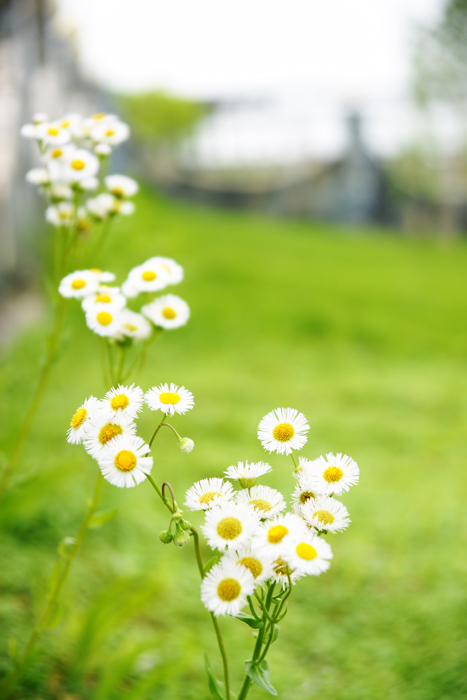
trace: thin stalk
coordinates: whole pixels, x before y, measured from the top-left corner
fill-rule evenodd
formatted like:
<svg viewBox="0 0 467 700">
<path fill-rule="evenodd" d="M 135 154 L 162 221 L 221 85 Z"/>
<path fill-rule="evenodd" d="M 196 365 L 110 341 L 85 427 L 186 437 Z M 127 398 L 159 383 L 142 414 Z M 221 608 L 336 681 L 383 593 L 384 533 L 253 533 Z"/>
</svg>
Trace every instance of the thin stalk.
<svg viewBox="0 0 467 700">
<path fill-rule="evenodd" d="M 291 455 L 295 468 L 295 472 L 298 472 L 299 470 L 299 466 L 296 460 L 295 456 L 292 451 L 291 454 Z"/>
<path fill-rule="evenodd" d="M 8 698 L 22 674 L 34 648 L 45 630 L 56 608 L 61 593 L 68 576 L 70 568 L 81 546 L 89 526 L 91 519 L 95 512 L 99 502 L 103 483 L 103 476 L 99 470 L 92 500 L 89 505 L 73 546 L 64 562 L 61 572 L 56 581 L 45 609 L 33 630 L 24 649 L 22 654 L 11 673 L 7 675 L 0 687 L 0 696 L 5 700 Z"/>
</svg>

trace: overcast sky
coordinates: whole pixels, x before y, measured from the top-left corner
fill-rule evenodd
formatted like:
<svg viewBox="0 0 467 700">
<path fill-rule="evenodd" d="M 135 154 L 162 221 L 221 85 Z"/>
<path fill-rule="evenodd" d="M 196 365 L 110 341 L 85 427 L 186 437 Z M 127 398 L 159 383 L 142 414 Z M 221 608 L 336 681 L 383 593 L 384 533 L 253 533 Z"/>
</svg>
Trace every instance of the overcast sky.
<svg viewBox="0 0 467 700">
<path fill-rule="evenodd" d="M 220 96 L 281 90 L 287 87 L 311 86 L 328 89 L 343 98 L 354 95 L 364 100 L 382 96 L 403 94 L 407 87 L 410 73 L 411 36 L 416 23 L 433 23 L 440 15 L 445 0 L 234 0 L 58 0 L 60 25 L 68 32 L 75 28 L 81 60 L 86 72 L 104 85 L 121 90 L 139 91 L 154 88 L 164 88 L 176 93 L 202 97 Z"/>
</svg>

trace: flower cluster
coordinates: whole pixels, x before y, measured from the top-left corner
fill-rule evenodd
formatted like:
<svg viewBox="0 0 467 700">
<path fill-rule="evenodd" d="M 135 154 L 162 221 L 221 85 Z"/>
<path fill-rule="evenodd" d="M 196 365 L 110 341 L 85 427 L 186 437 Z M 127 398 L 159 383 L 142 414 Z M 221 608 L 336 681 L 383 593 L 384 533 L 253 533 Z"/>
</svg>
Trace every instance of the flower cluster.
<svg viewBox="0 0 467 700">
<path fill-rule="evenodd" d="M 283 495 L 277 490 L 257 483 L 258 479 L 272 470 L 267 463 L 239 462 L 237 466 L 230 466 L 225 472 L 226 478 L 239 482 L 240 490 L 234 490 L 231 483 L 221 478 L 207 478 L 196 483 L 187 491 L 185 505 L 192 510 L 205 510 L 205 521 L 202 530 L 211 548 L 222 552 L 223 556 L 204 577 L 201 588 L 201 598 L 207 608 L 216 615 L 228 614 L 236 617 L 256 590 L 266 582 L 280 584 L 284 590 L 306 575 L 319 575 L 328 569 L 333 555 L 329 544 L 322 536 L 345 530 L 350 522 L 347 508 L 334 498 L 358 482 L 359 472 L 357 464 L 348 456 L 328 454 L 313 461 L 302 459 L 296 465 L 297 485 L 291 496 L 292 512 L 284 512 L 286 505 Z M 258 436 L 265 449 L 280 454 L 293 454 L 293 449 L 301 449 L 307 440 L 306 433 L 309 429 L 305 416 L 292 409 L 275 409 L 262 419 L 258 428 Z"/>
<path fill-rule="evenodd" d="M 194 402 L 192 393 L 173 384 L 165 384 L 149 389 L 145 394 L 141 388 L 133 384 L 129 386 L 118 385 L 109 390 L 101 400 L 91 396 L 77 409 L 71 419 L 67 435 L 67 441 L 72 444 L 82 444 L 87 452 L 96 460 L 105 479 L 117 487 L 132 487 L 142 482 L 151 471 L 153 459 L 150 453 L 151 447 L 137 433 L 136 419 L 145 402 L 153 412 L 159 410 L 164 414 L 161 425 L 167 415 L 183 414 L 194 406 Z M 180 452 L 190 452 L 193 447 L 193 442 L 187 438 L 182 438 L 177 434 Z"/>
<path fill-rule="evenodd" d="M 108 285 L 116 279 L 114 274 L 96 269 L 80 270 L 69 274 L 60 281 L 59 290 L 61 296 L 81 300 L 88 327 L 98 335 L 119 341 L 145 340 L 150 337 L 154 326 L 168 330 L 185 325 L 188 320 L 190 313 L 187 303 L 179 297 L 172 294 L 161 296 L 142 306 L 140 313 L 127 308 L 127 301 L 144 292 L 150 294 L 160 291 L 169 285 L 177 284 L 183 280 L 183 268 L 172 259 L 156 256 L 131 270 L 121 287 Z"/>
<path fill-rule="evenodd" d="M 46 196 L 49 204 L 46 210 L 46 220 L 55 227 L 69 227 L 76 224 L 79 230 L 84 231 L 90 228 L 92 222 L 106 221 L 118 215 L 131 215 L 134 211 L 134 203 L 128 199 L 137 193 L 138 185 L 135 180 L 123 175 L 106 175 L 110 156 L 114 147 L 129 139 L 130 128 L 115 115 L 107 114 L 96 114 L 88 118 L 83 118 L 77 114 L 69 114 L 51 122 L 45 114 L 35 114 L 31 123 L 23 126 L 21 130 L 22 136 L 36 141 L 40 152 L 41 166 L 30 170 L 25 177 L 27 181 L 37 186 L 40 192 Z"/>
</svg>

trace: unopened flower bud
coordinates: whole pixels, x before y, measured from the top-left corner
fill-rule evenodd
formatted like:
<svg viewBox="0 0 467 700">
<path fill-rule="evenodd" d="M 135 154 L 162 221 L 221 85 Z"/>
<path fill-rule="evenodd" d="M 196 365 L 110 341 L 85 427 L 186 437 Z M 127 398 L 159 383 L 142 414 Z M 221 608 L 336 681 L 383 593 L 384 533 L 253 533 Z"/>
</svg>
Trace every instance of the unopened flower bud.
<svg viewBox="0 0 467 700">
<path fill-rule="evenodd" d="M 187 437 L 183 438 L 181 438 L 178 443 L 178 447 L 180 451 L 181 452 L 185 454 L 190 453 L 193 449 L 194 445 L 194 441 Z"/>
<path fill-rule="evenodd" d="M 174 544 L 180 548 L 184 546 L 189 542 L 190 536 L 187 530 L 184 530 L 182 526 L 178 523 L 176 523 L 175 536 L 174 534 L 173 540 Z"/>
<path fill-rule="evenodd" d="M 168 544 L 173 541 L 174 538 L 170 531 L 166 530 L 164 530 L 159 534 L 159 538 L 164 544 Z"/>
<path fill-rule="evenodd" d="M 191 526 L 191 523 L 188 521 L 182 518 L 181 518 L 180 522 L 180 526 L 181 526 L 183 530 L 190 530 Z"/>
</svg>

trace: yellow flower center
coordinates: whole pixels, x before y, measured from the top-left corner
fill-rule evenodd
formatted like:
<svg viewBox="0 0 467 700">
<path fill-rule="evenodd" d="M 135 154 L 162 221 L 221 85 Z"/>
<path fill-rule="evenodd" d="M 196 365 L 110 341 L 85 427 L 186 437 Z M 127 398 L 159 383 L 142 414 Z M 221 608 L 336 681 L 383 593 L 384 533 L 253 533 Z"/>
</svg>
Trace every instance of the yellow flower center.
<svg viewBox="0 0 467 700">
<path fill-rule="evenodd" d="M 107 326 L 112 322 L 113 318 L 111 314 L 106 311 L 102 311 L 97 314 L 96 318 L 99 324 L 103 326 Z"/>
<path fill-rule="evenodd" d="M 108 294 L 104 294 L 100 293 L 96 295 L 95 299 L 95 303 L 112 303 L 112 299 Z"/>
<path fill-rule="evenodd" d="M 220 492 L 216 491 L 208 491 L 201 495 L 199 499 L 200 504 L 205 504 L 207 505 L 217 497 L 223 496 Z"/>
<path fill-rule="evenodd" d="M 102 273 L 102 270 L 98 268 L 91 268 L 90 272 L 91 271 L 93 273 L 98 274 Z"/>
<path fill-rule="evenodd" d="M 318 510 L 313 514 L 313 518 L 317 517 L 319 522 L 323 524 L 332 524 L 335 520 L 335 518 L 329 511 L 325 510 Z"/>
<path fill-rule="evenodd" d="M 343 474 L 343 470 L 338 467 L 334 466 L 330 466 L 325 470 L 323 474 L 323 478 L 329 483 L 338 482 L 342 478 Z"/>
<path fill-rule="evenodd" d="M 236 579 L 230 578 L 226 578 L 221 581 L 218 585 L 217 592 L 219 597 L 222 601 L 229 602 L 236 599 L 240 595 L 241 587 L 239 583 Z"/>
<path fill-rule="evenodd" d="M 102 427 L 99 433 L 98 437 L 100 444 L 105 445 L 109 441 L 118 435 L 123 434 L 123 429 L 118 425 L 112 423 L 108 423 Z"/>
<path fill-rule="evenodd" d="M 76 170 L 80 171 L 84 169 L 85 167 L 85 163 L 83 160 L 79 159 L 76 159 L 71 162 L 71 167 Z"/>
<path fill-rule="evenodd" d="M 309 544 L 304 542 L 297 545 L 296 550 L 297 555 L 302 559 L 309 561 L 312 560 L 318 556 L 317 552 L 315 548 Z"/>
<path fill-rule="evenodd" d="M 268 532 L 268 542 L 272 544 L 279 544 L 282 540 L 289 532 L 288 528 L 283 525 L 275 525 L 270 528 Z"/>
<path fill-rule="evenodd" d="M 254 506 L 254 508 L 265 512 L 269 512 L 272 508 L 271 504 L 267 501 L 263 499 L 253 499 L 249 501 L 249 504 Z"/>
<path fill-rule="evenodd" d="M 105 133 L 106 138 L 107 137 L 110 137 L 114 135 L 115 133 L 116 132 L 112 129 L 108 129 Z"/>
<path fill-rule="evenodd" d="M 71 212 L 62 209 L 58 211 L 59 217 L 62 220 L 66 220 L 71 218 Z"/>
<path fill-rule="evenodd" d="M 304 491 L 299 495 L 299 500 L 301 504 L 305 504 L 308 500 L 315 498 L 315 494 L 313 492 L 309 491 Z"/>
<path fill-rule="evenodd" d="M 58 135 L 60 131 L 58 128 L 54 127 L 49 127 L 47 130 L 48 134 L 52 136 L 56 136 Z"/>
<path fill-rule="evenodd" d="M 281 442 L 287 442 L 293 438 L 295 431 L 292 425 L 288 423 L 279 423 L 273 430 L 273 437 L 277 440 Z"/>
<path fill-rule="evenodd" d="M 217 532 L 222 539 L 229 540 L 234 540 L 241 534 L 242 530 L 242 524 L 237 518 L 233 517 L 226 517 L 219 521 L 217 528 Z"/>
<path fill-rule="evenodd" d="M 113 410 L 117 410 L 126 408 L 129 404 L 129 400 L 127 396 L 123 394 L 120 394 L 113 397 L 110 402 L 111 406 Z"/>
<path fill-rule="evenodd" d="M 136 465 L 137 461 L 136 457 L 132 451 L 126 450 L 121 450 L 116 456 L 114 462 L 116 467 L 121 471 L 127 472 L 133 470 Z"/>
<path fill-rule="evenodd" d="M 82 407 L 78 409 L 77 409 L 70 422 L 70 426 L 75 429 L 79 427 L 84 421 L 86 419 L 87 413 L 87 409 L 83 407 Z"/>
<path fill-rule="evenodd" d="M 125 323 L 124 326 L 128 331 L 133 332 L 137 331 L 138 329 L 138 327 L 130 323 Z"/>
<path fill-rule="evenodd" d="M 151 281 L 155 280 L 157 276 L 156 272 L 155 272 L 151 270 L 147 270 L 142 273 L 142 279 L 145 281 Z"/>
<path fill-rule="evenodd" d="M 82 279 L 78 278 L 71 282 L 71 287 L 76 290 L 83 289 L 86 285 L 86 281 Z"/>
<path fill-rule="evenodd" d="M 180 397 L 178 394 L 171 392 L 164 392 L 159 395 L 159 400 L 164 404 L 172 404 L 172 405 L 176 404 L 180 401 Z"/>
<path fill-rule="evenodd" d="M 70 122 L 69 120 L 65 120 L 61 122 L 61 127 L 64 128 L 68 128 L 70 126 Z"/>
<path fill-rule="evenodd" d="M 170 267 L 167 264 L 163 263 L 162 266 L 164 268 L 170 273 L 171 271 Z"/>
<path fill-rule="evenodd" d="M 118 197 L 124 197 L 125 194 L 123 189 L 119 187 L 115 187 L 111 190 L 112 194 L 113 194 Z"/>
<path fill-rule="evenodd" d="M 255 579 L 262 573 L 263 569 L 261 562 L 257 559 L 252 557 L 244 557 L 237 562 L 249 569 Z"/>
<path fill-rule="evenodd" d="M 52 158 L 58 158 L 62 156 L 63 154 L 63 150 L 59 148 L 55 148 L 57 149 L 52 150 L 50 154 Z"/>
<path fill-rule="evenodd" d="M 107 116 L 106 115 L 105 113 L 97 113 L 93 115 L 92 115 L 91 119 L 96 120 L 100 120 Z"/>
<path fill-rule="evenodd" d="M 286 576 L 287 574 L 287 564 L 280 558 L 278 558 L 274 563 L 273 568 L 274 571 L 277 575 L 281 575 Z"/>
<path fill-rule="evenodd" d="M 173 308 L 169 307 L 165 307 L 162 311 L 162 313 L 163 317 L 169 320 L 171 320 L 175 318 L 177 314 L 175 310 Z"/>
</svg>

